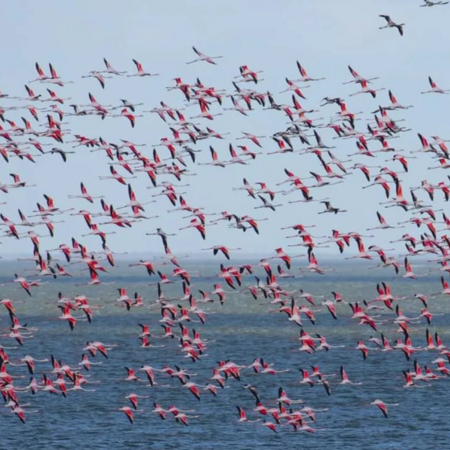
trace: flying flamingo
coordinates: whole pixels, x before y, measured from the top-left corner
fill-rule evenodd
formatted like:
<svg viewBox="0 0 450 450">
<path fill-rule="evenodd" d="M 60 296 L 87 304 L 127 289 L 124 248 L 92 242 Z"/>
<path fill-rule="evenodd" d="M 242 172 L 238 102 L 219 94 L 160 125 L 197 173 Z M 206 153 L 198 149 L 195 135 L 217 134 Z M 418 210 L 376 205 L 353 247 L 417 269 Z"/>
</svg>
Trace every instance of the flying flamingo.
<svg viewBox="0 0 450 450">
<path fill-rule="evenodd" d="M 450 90 L 444 90 L 438 87 L 431 77 L 429 75 L 428 80 L 431 87 L 431 90 L 421 92 L 421 94 L 436 93 L 440 94 L 444 94 L 448 95 L 448 93 Z"/>
<path fill-rule="evenodd" d="M 142 64 L 138 61 L 134 59 L 132 60 L 136 67 L 137 71 L 137 73 L 136 74 L 126 75 L 128 77 L 134 77 L 139 76 L 137 77 L 153 76 L 157 76 L 160 74 L 152 74 L 144 71 Z"/>
<path fill-rule="evenodd" d="M 403 36 L 403 28 L 405 24 L 404 23 L 400 24 L 398 24 L 392 21 L 389 15 L 381 15 L 378 17 L 381 17 L 385 19 L 387 23 L 388 24 L 380 28 L 380 29 L 391 28 L 397 28 L 398 31 L 401 36 Z"/>
<path fill-rule="evenodd" d="M 113 78 L 111 77 L 110 77 L 102 75 L 102 72 L 96 71 L 92 71 L 87 75 L 82 76 L 82 78 L 93 78 L 97 79 L 103 90 L 105 87 L 105 79 L 109 78 Z"/>
<path fill-rule="evenodd" d="M 326 204 L 325 205 L 326 210 L 324 211 L 319 212 L 318 214 L 331 213 L 337 214 L 339 213 L 348 212 L 345 210 L 343 210 L 339 208 L 332 207 L 330 202 L 328 201 L 321 201 L 320 203 Z"/>
<path fill-rule="evenodd" d="M 105 65 L 106 69 L 105 71 L 101 71 L 100 73 L 106 73 L 120 76 L 121 75 L 128 73 L 125 71 L 120 72 L 114 69 L 106 58 L 103 58 L 103 61 Z"/>
<path fill-rule="evenodd" d="M 229 260 L 230 260 L 230 251 L 242 250 L 240 249 L 242 248 L 229 248 L 222 245 L 216 245 L 216 246 L 208 248 L 202 249 L 203 250 L 213 250 L 213 254 L 216 255 L 220 252 Z"/>
<path fill-rule="evenodd" d="M 192 61 L 185 63 L 187 64 L 191 64 L 200 61 L 205 61 L 211 64 L 217 65 L 218 64 L 212 60 L 216 59 L 223 58 L 223 56 L 213 56 L 211 57 L 204 54 L 196 49 L 197 48 L 193 46 L 192 48 L 195 53 L 197 54 L 198 58 Z"/>
<path fill-rule="evenodd" d="M 397 403 L 389 404 L 377 399 L 378 400 L 375 400 L 371 403 L 369 404 L 377 406 L 382 412 L 385 418 L 388 418 L 388 411 L 387 406 L 398 406 L 399 404 Z"/>
<path fill-rule="evenodd" d="M 92 204 L 94 203 L 94 199 L 104 198 L 104 196 L 98 196 L 94 197 L 89 194 L 83 182 L 80 183 L 81 195 L 70 195 L 67 197 L 72 198 L 81 198 L 86 200 Z"/>
<path fill-rule="evenodd" d="M 440 1 L 424 0 L 425 3 L 421 5 L 418 6 L 423 7 L 431 7 L 441 5 L 445 5 L 449 3 L 448 1 Z"/>
</svg>

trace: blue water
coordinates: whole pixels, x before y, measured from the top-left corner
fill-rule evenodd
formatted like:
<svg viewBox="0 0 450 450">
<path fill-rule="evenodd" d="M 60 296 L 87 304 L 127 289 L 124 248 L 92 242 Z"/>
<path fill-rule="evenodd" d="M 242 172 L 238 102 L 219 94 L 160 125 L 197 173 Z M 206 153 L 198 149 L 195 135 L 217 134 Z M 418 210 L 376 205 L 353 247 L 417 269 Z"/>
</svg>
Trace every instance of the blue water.
<svg viewBox="0 0 450 450">
<path fill-rule="evenodd" d="M 100 341 L 118 346 L 109 351 L 108 360 L 98 354 L 91 362 L 103 362 L 86 373 L 89 381 L 100 381 L 84 386 L 96 392 L 69 392 L 67 398 L 40 392 L 34 396 L 27 392 L 19 392 L 19 398 L 25 409 L 40 409 L 38 414 L 26 414 L 27 424 L 23 424 L 5 408 L 0 409 L 0 449 L 73 449 L 77 448 L 102 449 L 170 449 L 174 448 L 207 449 L 240 449 L 293 447 L 308 449 L 449 449 L 450 378 L 430 382 L 428 387 L 405 389 L 402 370 L 413 369 L 413 361 L 408 362 L 401 351 L 384 352 L 371 351 L 366 362 L 355 348 L 358 340 L 364 339 L 369 348 L 375 346 L 368 338 L 381 335 L 352 319 L 349 305 L 337 305 L 338 320 L 334 320 L 326 310 L 316 313 L 316 326 L 304 319 L 304 329 L 312 335 L 319 333 L 325 335 L 329 344 L 345 347 L 307 354 L 299 351 L 299 327 L 288 321 L 286 314 L 268 314 L 262 297 L 255 301 L 246 294 L 229 295 L 225 304 L 199 304 L 200 308 L 215 313 L 207 315 L 207 324 L 184 324 L 200 331 L 202 339 L 210 340 L 205 357 L 194 364 L 181 353 L 178 340 L 150 339 L 156 345 L 165 344 L 166 348 L 140 348 L 138 323 L 150 324 L 152 334 L 161 335 L 159 308 L 148 308 L 156 300 L 156 288 L 148 286 L 149 278 L 126 276 L 116 280 L 118 285 L 77 288 L 71 283 L 56 281 L 33 290 L 33 297 L 26 299 L 17 286 L 6 284 L 1 296 L 22 299 L 22 303 L 16 302 L 17 315 L 21 322 L 37 329 L 23 347 L 7 350 L 11 362 L 16 362 L 26 354 L 42 359 L 51 355 L 74 368 L 78 366 L 86 341 Z M 191 381 L 204 385 L 219 361 L 230 360 L 240 365 L 250 365 L 255 357 L 261 357 L 279 370 L 291 369 L 276 375 L 254 374 L 251 368 L 242 370 L 241 382 L 230 378 L 215 399 L 209 392 L 202 392 L 200 402 L 174 378 L 156 372 L 157 385 L 151 388 L 147 383 L 123 381 L 127 374 L 124 365 L 138 370 L 144 363 L 157 368 L 177 364 L 197 374 Z M 257 423 L 237 423 L 236 405 L 243 407 L 250 419 L 263 417 L 252 410 L 255 406 L 254 397 L 243 386 L 248 383 L 256 386 L 265 407 L 275 407 L 279 386 L 285 387 L 290 399 L 304 399 L 304 405 L 292 405 L 295 410 L 307 405 L 315 409 L 328 409 L 316 413 L 315 434 L 296 432 L 288 425 L 278 426 L 276 434 Z M 314 276 L 290 280 L 291 287 L 330 297 L 330 290 L 338 290 L 349 302 L 375 298 L 377 281 L 390 280 L 385 271 L 361 279 L 356 265 L 340 277 L 322 278 Z M 66 322 L 58 319 L 57 293 L 61 289 L 66 297 L 80 293 L 100 298 L 89 303 L 104 307 L 95 311 L 93 324 L 79 320 L 73 333 Z M 450 345 L 449 300 L 441 296 L 429 300 L 429 310 L 436 314 L 429 329 L 439 333 L 445 344 Z M 392 283 L 394 295 L 428 294 L 441 290 L 437 276 L 427 280 L 399 280 Z M 196 410 L 187 427 L 176 423 L 170 414 L 164 422 L 152 412 L 154 401 L 166 408 L 173 403 L 180 409 Z M 322 386 L 299 385 L 301 368 L 310 370 L 311 365 L 318 365 L 331 384 L 332 393 L 329 397 Z M 128 311 L 117 306 L 117 287 L 127 286 L 129 297 L 137 290 L 144 297 L 145 307 Z M 132 392 L 151 397 L 139 400 L 139 407 L 145 412 L 136 414 L 133 426 L 118 408 L 129 404 L 125 396 Z M 395 313 L 383 311 L 378 319 L 385 321 L 378 327 L 391 342 L 402 337 L 394 323 Z M 424 320 L 410 326 L 413 344 L 418 347 L 426 345 L 425 336 L 426 324 Z M 8 366 L 8 372 L 18 377 L 14 382 L 15 387 L 27 386 L 29 377 L 25 367 Z M 418 300 L 400 300 L 403 313 L 411 318 L 420 314 L 421 305 Z M 388 420 L 370 403 L 376 399 L 400 405 L 390 407 Z M 423 367 L 437 357 L 438 351 L 422 351 L 414 355 Z M 339 368 L 343 364 L 351 380 L 363 385 L 339 386 Z M 37 364 L 36 377 L 39 381 L 43 372 L 55 379 L 50 362 Z M 193 280 L 192 291 L 203 288 L 211 290 L 214 279 Z M 164 289 L 167 298 L 181 296 L 181 284 Z M 9 323 L 5 308 L 0 307 L 0 328 L 5 329 Z M 0 345 L 13 346 L 13 339 L 0 337 Z M 317 298 L 314 310 L 320 309 L 321 298 Z M 143 372 L 136 372 L 140 378 L 145 379 Z M 180 334 L 177 325 L 173 332 Z"/>
</svg>

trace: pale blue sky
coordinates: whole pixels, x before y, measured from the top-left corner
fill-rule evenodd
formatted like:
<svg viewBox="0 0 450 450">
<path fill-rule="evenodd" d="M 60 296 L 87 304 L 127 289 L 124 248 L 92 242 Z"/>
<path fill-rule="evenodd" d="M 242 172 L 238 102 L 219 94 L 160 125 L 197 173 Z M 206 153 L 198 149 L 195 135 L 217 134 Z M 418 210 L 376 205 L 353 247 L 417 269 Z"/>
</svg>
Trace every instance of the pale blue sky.
<svg viewBox="0 0 450 450">
<path fill-rule="evenodd" d="M 300 102 L 307 108 L 317 108 L 324 95 L 346 98 L 349 110 L 366 112 L 356 128 L 365 130 L 370 111 L 388 103 L 387 90 L 391 88 L 401 103 L 416 105 L 412 110 L 391 113 L 392 118 L 403 119 L 413 131 L 391 141 L 396 147 L 414 151 L 420 147 L 416 132 L 450 138 L 446 119 L 450 104 L 450 96 L 420 95 L 420 91 L 428 89 L 427 77 L 431 74 L 441 88 L 450 88 L 447 58 L 450 36 L 443 31 L 448 25 L 450 9 L 446 7 L 419 8 L 420 1 L 258 1 L 210 1 L 134 2 L 89 1 L 65 2 L 43 0 L 5 3 L 1 6 L 3 43 L 0 89 L 11 95 L 25 96 L 24 84 L 35 77 L 34 64 L 37 60 L 47 72 L 47 62 L 52 62 L 62 79 L 77 82 L 54 90 L 63 97 L 73 97 L 70 103 L 85 104 L 91 91 L 102 104 L 118 104 L 119 98 L 145 103 L 145 109 L 151 109 L 161 100 L 177 108 L 185 103 L 180 92 L 166 92 L 175 75 L 190 83 L 198 76 L 205 85 L 232 91 L 231 80 L 242 64 L 264 72 L 262 81 L 255 89 L 264 92 L 270 89 L 279 103 L 291 103 L 290 93 L 277 94 L 285 88 L 285 77 L 298 78 L 296 59 L 301 62 L 311 76 L 328 78 L 304 91 L 309 100 Z M 316 157 L 292 155 L 261 156 L 249 166 L 221 168 L 190 166 L 198 177 L 190 177 L 186 200 L 194 206 L 203 206 L 207 212 L 227 211 L 272 219 L 261 223 L 261 236 L 230 229 L 224 224 L 207 229 L 207 242 L 203 243 L 195 230 L 181 231 L 171 244 L 174 253 L 191 252 L 217 244 L 243 248 L 245 252 L 271 253 L 274 248 L 288 244 L 279 228 L 293 223 L 318 224 L 316 235 L 330 234 L 332 228 L 364 232 L 366 228 L 377 225 L 375 211 L 380 210 L 391 225 L 410 216 L 404 212 L 379 206 L 384 197 L 380 188 L 360 189 L 367 183 L 359 171 L 339 186 L 312 191 L 317 198 L 331 196 L 332 204 L 350 211 L 337 216 L 317 215 L 322 207 L 315 203 L 288 205 L 287 201 L 300 196 L 278 197 L 275 202 L 285 204 L 276 212 L 252 209 L 259 203 L 233 190 L 245 176 L 250 182 L 265 181 L 271 188 L 284 179 L 285 166 L 304 178 L 310 170 L 324 173 Z M 78 148 L 77 155 L 69 155 L 69 163 L 64 164 L 57 155 L 38 158 L 37 165 L 12 159 L 9 165 L 0 161 L 0 181 L 8 183 L 8 173 L 15 172 L 39 188 L 12 191 L 0 198 L 9 204 L 0 208 L 10 219 L 17 220 L 17 207 L 29 215 L 44 193 L 53 196 L 57 205 L 96 211 L 94 207 L 82 200 L 67 200 L 67 194 L 78 194 L 80 180 L 84 181 L 92 195 L 104 194 L 108 202 L 120 207 L 128 201 L 126 188 L 113 181 L 99 181 L 97 176 L 109 174 L 105 155 Z M 69 118 L 72 132 L 117 142 L 120 138 L 147 144 L 147 155 L 162 137 L 170 137 L 170 130 L 155 114 L 137 119 L 136 129 L 132 129 L 125 119 Z M 208 145 L 212 144 L 221 158 L 228 159 L 228 145 L 242 131 L 270 135 L 287 127 L 284 114 L 257 108 L 246 117 L 229 111 L 207 125 L 220 132 L 232 132 L 225 140 L 202 141 L 195 147 L 206 151 L 199 158 L 202 162 L 209 161 Z M 108 244 L 115 251 L 160 251 L 159 239 L 142 236 L 158 226 L 172 233 L 189 222 L 182 213 L 166 214 L 171 207 L 167 199 L 159 197 L 156 203 L 146 207 L 148 215 L 160 214 L 160 219 L 143 222 L 109 237 Z M 147 71 L 161 73 L 160 78 L 107 78 L 105 91 L 94 79 L 80 79 L 91 70 L 103 69 L 102 57 L 107 57 L 116 69 L 134 71 L 133 58 L 140 60 Z M 410 161 L 410 174 L 401 176 L 405 187 L 418 185 L 422 179 L 435 182 L 447 179 L 443 170 L 425 172 L 424 167 L 436 165 L 429 155 Z M 57 224 L 55 240 L 42 239 L 42 249 L 54 247 L 88 231 L 82 218 L 66 218 L 66 224 Z M 347 97 L 359 87 L 341 83 L 350 79 L 348 64 L 366 77 L 379 76 L 373 88 L 386 87 L 375 100 L 366 95 Z M 318 130 L 326 142 L 338 146 L 333 152 L 342 159 L 356 150 L 353 140 L 332 140 L 332 130 Z M 210 55 L 224 55 L 217 66 L 200 63 L 186 66 L 185 62 L 195 58 L 191 45 Z M 21 253 L 31 249 L 28 239 L 19 242 L 4 238 L 0 254 Z M 384 23 L 378 14 L 389 14 L 396 22 L 406 22 L 404 38 L 395 30 L 378 30 Z M 139 199 L 144 202 L 150 193 L 146 176 L 141 174 L 132 183 Z M 377 232 L 377 239 L 366 242 L 384 245 L 403 230 Z M 98 237 L 80 239 L 92 250 L 100 249 Z M 330 106 L 311 116 L 327 118 L 338 109 Z M 275 143 L 267 138 L 263 143 L 265 152 L 275 150 Z M 24 110 L 5 115 L 19 123 Z M 33 83 L 32 87 L 47 97 L 44 84 Z M 390 155 L 378 154 L 376 164 L 383 165 Z M 439 191 L 434 206 L 437 210 L 444 205 Z M 198 107 L 185 110 L 187 116 L 197 114 Z M 400 172 L 400 163 L 388 163 L 389 167 Z M 160 156 L 167 157 L 169 152 L 158 146 Z M 375 164 L 360 156 L 355 162 Z M 0 104 L 6 106 L 18 102 L 3 100 Z M 410 227 L 409 232 L 419 236 L 419 230 Z"/>
</svg>

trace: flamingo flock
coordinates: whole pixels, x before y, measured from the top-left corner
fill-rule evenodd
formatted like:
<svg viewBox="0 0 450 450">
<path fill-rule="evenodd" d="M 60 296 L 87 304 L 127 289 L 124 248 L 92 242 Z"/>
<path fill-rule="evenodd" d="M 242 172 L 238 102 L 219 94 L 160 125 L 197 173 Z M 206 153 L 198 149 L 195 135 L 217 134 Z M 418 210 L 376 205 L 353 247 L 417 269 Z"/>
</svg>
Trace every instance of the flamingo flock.
<svg viewBox="0 0 450 450">
<path fill-rule="evenodd" d="M 342 389 L 365 390 L 365 380 L 352 376 L 352 367 L 335 367 L 335 373 L 325 374 L 307 358 L 344 348 L 358 355 L 362 365 L 389 351 L 396 355 L 398 398 L 375 398 L 361 407 L 372 421 L 392 418 L 408 391 L 450 381 L 450 346 L 433 327 L 435 297 L 449 296 L 450 222 L 445 208 L 450 197 L 450 154 L 445 139 L 409 127 L 401 114 L 415 106 L 401 104 L 389 87 L 389 79 L 380 88 L 376 76 L 365 77 L 348 65 L 350 80 L 342 78 L 342 90 L 324 98 L 321 105 L 309 105 L 306 92 L 325 87 L 330 76 L 313 78 L 300 61 L 288 61 L 279 71 L 297 76 L 281 75 L 286 89 L 274 93 L 262 68 L 245 65 L 226 69 L 226 55 L 210 56 L 193 46 L 194 59 L 182 63 L 198 67 L 198 78 L 186 81 L 178 74 L 157 74 L 151 62 L 134 59 L 123 61 L 100 60 L 98 66 L 67 79 L 53 64 L 34 63 L 35 78 L 17 85 L 17 91 L 0 95 L 1 199 L 18 211 L 13 217 L 0 213 L 3 240 L 27 242 L 28 254 L 19 273 L 12 273 L 6 282 L 15 284 L 14 296 L 0 299 L 0 392 L 4 401 L 3 424 L 15 418 L 27 424 L 38 411 L 28 401 L 51 393 L 59 401 L 83 402 L 82 397 L 99 395 L 103 384 L 118 382 L 129 384 L 129 394 L 112 407 L 110 414 L 123 413 L 124 426 L 148 417 L 183 427 L 202 422 L 211 411 L 203 406 L 206 396 L 217 405 L 227 389 L 241 392 L 230 423 L 278 434 L 290 432 L 325 433 L 321 413 L 333 414 L 333 396 Z M 29 340 L 39 341 L 42 329 L 21 322 L 25 302 L 35 301 L 43 285 L 56 283 L 66 279 L 53 303 L 55 325 L 69 339 L 82 328 L 92 331 L 102 319 L 101 286 L 117 289 L 117 298 L 103 299 L 125 316 L 131 312 L 135 331 L 128 344 L 142 348 L 141 362 L 125 362 L 115 381 L 102 378 L 102 368 L 115 359 L 119 346 L 105 337 L 90 340 L 75 354 L 32 356 L 26 351 Z M 257 304 L 267 320 L 290 333 L 298 358 L 285 358 L 281 367 L 246 348 L 247 360 L 234 361 L 226 354 L 217 362 L 208 355 L 220 343 L 206 337 L 215 316 L 224 312 L 235 295 L 245 305 Z M 58 190 L 43 193 L 36 205 L 16 202 L 16 190 L 41 189 L 7 169 L 11 159 L 18 158 L 21 166 L 32 165 L 38 171 L 46 164 L 69 165 L 81 154 L 86 162 L 98 151 L 103 163 L 88 168 L 102 183 L 90 186 L 81 170 L 78 183 L 65 199 Z M 302 290 L 303 278 L 316 282 L 336 274 L 345 260 L 356 260 L 380 277 L 372 291 L 348 300 L 335 290 L 325 297 Z M 336 230 L 335 219 L 357 209 L 350 193 L 344 205 L 334 194 L 336 184 L 376 192 L 378 203 L 367 206 L 374 225 L 365 230 L 352 221 L 345 230 Z M 240 185 L 230 186 L 227 193 L 236 209 L 225 210 L 218 195 L 216 211 L 201 206 L 207 196 L 215 197 L 214 185 L 204 187 L 204 197 L 193 197 L 191 188 L 200 172 L 219 177 L 234 171 L 245 174 Z M 151 90 L 153 77 L 164 77 L 169 85 L 161 94 L 177 100 L 173 107 L 164 100 L 154 105 L 126 100 L 124 79 L 129 78 Z M 139 237 L 143 247 L 159 248 L 144 259 L 122 256 L 110 248 L 112 238 L 126 241 L 143 222 L 149 231 Z M 315 331 L 326 315 L 336 322 L 348 319 L 354 342 L 351 346 L 329 342 L 325 331 Z M 129 134 L 114 143 L 104 136 L 78 134 L 86 122 L 102 121 L 114 127 L 118 120 L 127 123 Z M 247 256 L 244 245 L 210 241 L 210 229 L 217 229 L 225 237 L 242 235 L 258 237 L 263 258 Z M 430 295 L 417 292 L 412 296 L 394 292 L 390 279 L 415 280 L 426 276 L 438 291 Z M 210 271 L 194 270 L 185 260 L 189 255 L 173 253 L 179 240 L 189 241 L 197 250 L 208 253 Z M 147 125 L 151 119 L 167 124 L 167 135 L 142 143 L 134 143 L 134 130 Z M 148 289 L 134 293 L 119 276 L 125 263 L 133 273 L 148 277 Z M 419 186 L 408 186 L 404 177 L 419 160 L 415 153 L 430 160 Z M 252 164 L 265 159 L 271 172 L 270 161 L 287 161 L 272 185 Z M 285 386 L 282 381 L 271 391 L 262 391 L 258 380 L 267 376 L 280 381 L 286 372 L 297 373 L 297 386 Z M 328 408 L 309 406 L 300 396 L 307 387 L 326 399 Z M 378 245 L 386 229 L 398 234 L 390 243 L 402 244 L 405 254 Z M 257 111 L 267 117 L 266 135 L 257 134 L 248 119 Z M 74 223 L 83 223 L 84 231 L 67 242 L 58 241 L 60 227 L 71 230 Z M 277 248 L 268 247 L 267 222 L 275 223 L 283 235 Z M 90 84 L 84 98 L 73 98 L 64 92 L 83 79 Z M 223 130 L 221 115 L 240 124 L 243 130 L 237 137 Z M 449 94 L 426 73 L 422 81 L 432 89 L 420 93 Z M 225 87 L 212 85 L 215 70 L 228 71 L 229 84 Z M 406 133 L 417 135 L 418 149 L 402 149 L 400 144 Z M 297 207 L 299 221 L 291 225 L 284 222 L 283 209 Z M 178 405 L 164 403 L 164 390 L 178 390 Z M 117 92 L 115 104 L 103 104 L 101 92 L 111 90 Z M 381 14 L 387 24 L 380 28 L 394 28 L 403 36 L 404 26 Z M 108 189 L 118 184 L 128 201 L 124 205 Z M 418 308 L 417 316 L 407 317 L 402 310 L 407 301 Z M 367 109 L 355 113 L 351 98 L 362 97 Z M 172 230 L 163 230 L 158 222 L 163 217 L 174 217 Z M 151 365 L 153 352 L 165 355 L 165 364 Z M 427 182 L 428 169 L 439 172 L 439 182 Z M 313 230 L 320 224 L 327 226 L 328 235 L 316 236 Z M 396 208 L 405 220 L 392 222 L 390 208 Z M 194 411 L 185 404 L 189 396 L 199 405 Z M 423 8 L 448 4 L 426 0 Z M 417 354 L 426 355 L 427 363 L 422 369 Z M 425 325 L 426 333 L 417 338 L 416 328 Z M 272 130 L 275 117 L 286 125 Z M 70 285 L 79 294 L 64 296 Z M 292 342 L 287 341 L 284 348 L 292 350 Z M 221 347 L 229 345 L 224 334 Z"/>
</svg>

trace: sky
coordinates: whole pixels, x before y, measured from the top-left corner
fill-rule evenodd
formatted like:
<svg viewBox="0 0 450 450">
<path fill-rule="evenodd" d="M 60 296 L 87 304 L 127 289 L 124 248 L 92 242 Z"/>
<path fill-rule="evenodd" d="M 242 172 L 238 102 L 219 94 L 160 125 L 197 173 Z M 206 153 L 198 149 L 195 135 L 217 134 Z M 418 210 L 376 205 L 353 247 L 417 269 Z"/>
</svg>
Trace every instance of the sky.
<svg viewBox="0 0 450 450">
<path fill-rule="evenodd" d="M 2 72 L 0 76 L 0 90 L 12 96 L 25 96 L 24 84 L 35 78 L 34 63 L 39 62 L 46 72 L 50 61 L 64 80 L 75 81 L 62 88 L 36 83 L 29 84 L 46 98 L 46 87 L 54 89 L 61 97 L 70 97 L 62 109 L 67 110 L 70 103 L 87 104 L 90 91 L 102 105 L 118 105 L 121 98 L 145 104 L 140 110 L 150 110 L 161 101 L 178 108 L 184 107 L 186 116 L 198 115 L 198 106 L 188 106 L 180 92 L 166 90 L 177 76 L 192 84 L 198 76 L 205 85 L 232 91 L 232 78 L 239 74 L 239 66 L 246 64 L 254 70 L 261 70 L 263 81 L 252 87 L 261 92 L 271 91 L 278 103 L 291 103 L 291 93 L 280 94 L 286 87 L 285 78 L 298 79 L 296 61 L 300 61 L 312 77 L 327 77 L 304 90 L 307 100 L 299 100 L 305 108 L 317 109 L 324 96 L 345 98 L 349 111 L 364 112 L 356 127 L 363 131 L 373 118 L 370 112 L 388 103 L 387 91 L 391 88 L 400 102 L 415 108 L 389 115 L 412 130 L 389 143 L 408 152 L 420 148 L 417 132 L 449 138 L 447 119 L 450 97 L 442 95 L 420 95 L 429 88 L 427 78 L 430 74 L 441 88 L 450 88 L 449 63 L 442 56 L 448 54 L 450 35 L 442 32 L 448 25 L 450 9 L 446 7 L 419 8 L 420 1 L 326 1 L 200 1 L 134 2 L 88 1 L 66 2 L 44 1 L 6 2 L 2 7 L 3 25 Z M 285 177 L 283 169 L 287 168 L 304 179 L 312 171 L 324 173 L 316 157 L 293 155 L 261 155 L 248 166 L 211 167 L 190 165 L 189 169 L 197 175 L 183 179 L 191 186 L 179 189 L 191 206 L 204 208 L 206 213 L 230 212 L 271 219 L 260 223 L 261 235 L 230 229 L 224 224 L 208 227 L 207 240 L 203 243 L 195 230 L 178 231 L 190 221 L 183 212 L 167 213 L 172 207 L 166 198 L 156 197 L 156 203 L 147 205 L 146 213 L 160 218 L 135 224 L 130 230 L 118 230 L 107 224 L 101 229 L 117 233 L 108 237 L 108 244 L 114 251 L 151 254 L 162 250 L 159 239 L 144 235 L 158 227 L 178 235 L 170 241 L 173 253 L 201 253 L 201 249 L 219 244 L 242 248 L 243 253 L 271 254 L 275 248 L 293 243 L 280 228 L 297 223 L 316 225 L 315 236 L 329 236 L 332 230 L 365 232 L 366 228 L 377 226 L 376 211 L 380 211 L 391 225 L 408 219 L 412 215 L 396 208 L 385 209 L 379 202 L 385 201 L 381 188 L 361 189 L 367 184 L 360 171 L 350 175 L 342 184 L 314 191 L 315 198 L 331 197 L 332 204 L 349 211 L 336 216 L 316 214 L 323 209 L 321 204 L 287 204 L 300 195 L 277 195 L 274 204 L 284 204 L 276 211 L 253 209 L 260 203 L 231 188 L 240 187 L 245 176 L 252 184 L 262 181 L 274 190 Z M 62 148 L 73 152 L 65 165 L 58 155 L 38 156 L 36 164 L 12 158 L 9 164 L 0 160 L 0 182 L 7 184 L 10 173 L 19 173 L 23 180 L 38 187 L 0 193 L 0 211 L 14 221 L 19 207 L 29 217 L 44 193 L 53 197 L 58 207 L 96 211 L 100 207 L 81 200 L 69 200 L 66 196 L 79 193 L 79 183 L 83 181 L 92 195 L 104 195 L 106 201 L 120 207 L 128 202 L 127 189 L 113 180 L 99 181 L 99 176 L 108 175 L 109 166 L 105 154 L 65 143 Z M 146 144 L 141 150 L 149 156 L 162 137 L 172 137 L 168 126 L 155 114 L 144 114 L 132 129 L 125 118 L 69 117 L 65 126 L 71 133 L 116 142 L 123 139 Z M 242 131 L 268 136 L 287 127 L 286 115 L 257 107 L 245 117 L 234 111 L 227 111 L 212 122 L 199 121 L 222 133 L 231 133 L 223 140 L 201 141 L 194 147 L 202 151 L 199 162 L 209 162 L 209 145 L 213 145 L 221 159 L 229 159 L 228 146 L 245 143 L 236 139 Z M 93 250 L 100 250 L 100 239 L 94 236 L 82 237 L 88 231 L 82 218 L 65 215 L 54 219 L 66 221 L 56 225 L 55 239 L 42 238 L 43 248 L 53 248 L 75 237 Z M 157 77 L 107 79 L 105 90 L 93 78 L 80 78 L 90 71 L 102 69 L 105 56 L 117 70 L 135 71 L 131 58 L 141 61 L 145 70 L 161 75 Z M 410 173 L 400 175 L 405 188 L 419 185 L 421 180 L 436 182 L 448 179 L 443 170 L 424 171 L 437 163 L 427 154 L 410 161 Z M 341 83 L 350 80 L 349 65 L 366 77 L 380 77 L 372 86 L 377 89 L 386 88 L 373 99 L 368 95 L 348 96 L 360 87 Z M 342 160 L 356 151 L 354 140 L 336 140 L 331 129 L 318 129 L 325 142 L 337 147 L 331 151 Z M 0 256 L 30 252 L 31 245 L 28 239 L 2 238 Z M 149 181 L 142 173 L 130 181 L 140 201 L 149 201 L 159 190 L 148 190 Z M 192 44 L 208 55 L 222 55 L 216 67 L 203 62 L 190 65 L 184 64 L 194 58 Z M 379 231 L 366 242 L 386 246 L 404 231 Z M 352 161 L 402 170 L 398 162 L 385 163 L 391 154 L 378 154 L 375 162 L 359 156 Z M 394 21 L 406 23 L 403 38 L 393 29 L 378 30 L 385 23 L 378 14 L 390 14 Z M 325 117 L 317 123 L 326 123 L 337 110 L 336 106 L 326 106 L 310 117 Z M 6 117 L 19 123 L 21 116 L 29 117 L 25 110 L 7 112 Z M 264 153 L 276 150 L 276 143 L 268 138 L 262 140 Z M 439 191 L 432 206 L 436 209 L 446 208 Z M 0 100 L 3 107 L 29 104 L 16 100 Z M 170 155 L 164 147 L 157 147 L 160 156 L 166 158 Z M 405 230 L 418 237 L 420 231 L 410 226 Z M 333 245 L 320 253 L 338 254 Z M 40 123 L 32 122 L 37 129 L 46 116 L 42 111 Z M 212 112 L 222 112 L 221 108 L 213 105 Z M 378 145 L 372 142 L 369 148 L 376 149 Z M 227 98 L 224 107 L 232 106 Z"/>
</svg>

